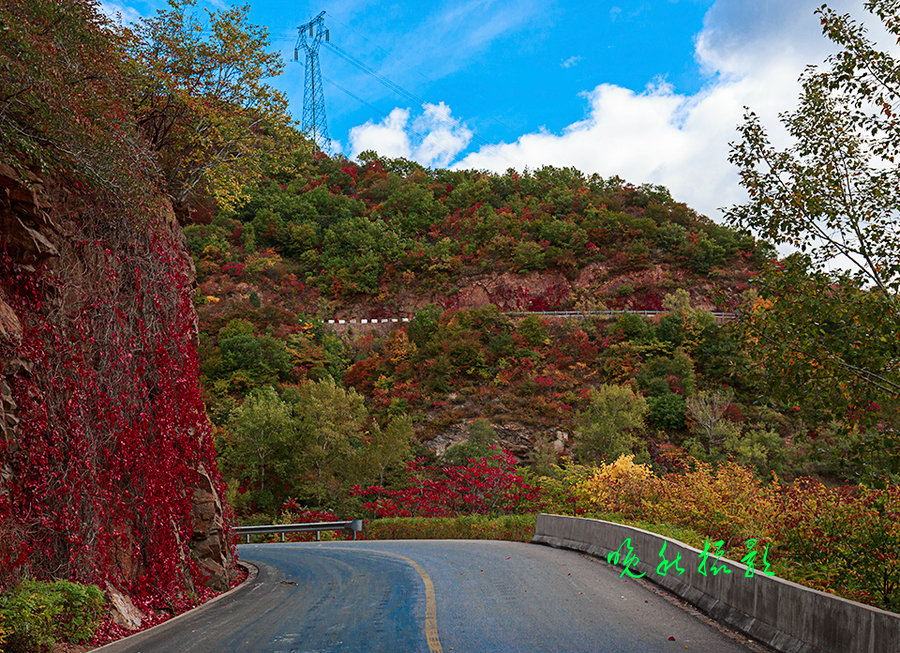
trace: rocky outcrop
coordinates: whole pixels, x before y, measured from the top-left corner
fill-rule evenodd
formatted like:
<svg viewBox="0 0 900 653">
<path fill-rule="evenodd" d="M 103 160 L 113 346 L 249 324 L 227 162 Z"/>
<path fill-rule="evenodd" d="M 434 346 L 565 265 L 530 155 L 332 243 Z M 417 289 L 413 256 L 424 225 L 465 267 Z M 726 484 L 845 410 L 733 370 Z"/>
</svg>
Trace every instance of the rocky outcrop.
<svg viewBox="0 0 900 653">
<path fill-rule="evenodd" d="M 105 584 L 109 607 L 113 622 L 129 631 L 134 631 L 140 628 L 143 621 L 148 616 L 136 607 L 128 596 L 115 587 L 107 581 Z"/>
<path fill-rule="evenodd" d="M 537 430 L 516 422 L 490 423 L 497 434 L 499 446 L 503 449 L 509 451 L 520 460 L 524 460 L 531 453 L 542 443 L 548 443 L 556 454 L 563 454 L 570 446 L 570 435 L 566 432 L 555 428 L 551 429 Z M 451 446 L 467 441 L 470 436 L 468 421 L 461 421 L 444 428 L 432 438 L 424 442 L 422 446 L 440 456 Z"/>
<path fill-rule="evenodd" d="M 29 179 L 31 189 L 19 180 L 19 175 L 11 167 L 0 163 L 0 230 L 8 252 L 16 260 L 28 266 L 33 266 L 50 257 L 57 256 L 59 252 L 52 242 L 54 235 L 54 226 L 45 207 L 41 202 L 35 189 L 40 190 L 41 186 L 36 177 Z"/>
<path fill-rule="evenodd" d="M 96 286 L 95 277 L 88 277 L 90 258 L 76 256 L 77 212 L 68 205 L 69 195 L 65 185 L 31 175 L 24 184 L 23 176 L 7 165 L 0 164 L 0 254 L 26 274 L 31 274 L 42 268 L 47 275 L 65 275 L 68 291 L 57 293 L 51 284 L 45 284 L 42 299 L 48 309 L 46 313 L 51 321 L 55 314 L 66 315 L 65 304 L 71 298 L 65 292 L 79 295 L 80 300 L 94 292 L 99 296 L 111 289 Z M 16 355 L 23 341 L 23 322 L 13 299 L 16 279 L 0 279 L 0 441 L 0 492 L 0 496 L 7 492 L 17 473 L 9 463 L 18 449 L 20 418 L 14 387 L 16 378 L 39 373 L 29 361 Z M 193 523 L 191 546 L 208 584 L 218 590 L 228 587 L 226 568 L 229 562 L 229 549 L 225 540 L 222 503 L 215 488 L 213 473 L 196 460 L 198 483 L 193 492 Z M 169 201 L 159 197 L 159 215 L 162 219 L 168 241 L 175 243 L 175 256 L 180 256 L 188 272 L 193 274 L 193 262 L 186 249 L 184 235 Z M 133 556 L 141 547 L 136 545 L 130 549 L 113 544 L 112 555 L 125 583 L 147 567 L 147 561 Z M 128 523 L 117 528 L 121 532 L 130 532 Z M 92 355 L 102 358 L 105 352 L 97 351 Z M 120 269 L 112 269 L 111 275 L 120 274 Z M 86 274 L 83 279 L 77 278 L 80 272 Z M 98 260 L 105 254 L 99 251 Z M 123 614 L 130 611 L 125 605 Z M 124 621 L 133 621 L 128 615 Z"/>
<path fill-rule="evenodd" d="M 0 164 L 0 231 L 7 255 L 31 268 L 49 257 L 58 255 L 58 251 L 43 232 L 51 232 L 53 227 L 47 213 L 41 205 L 36 193 L 17 180 L 18 176 L 14 170 L 5 164 Z M 11 385 L 12 377 L 19 374 L 28 374 L 31 370 L 31 364 L 14 358 L 0 361 L 0 437 L 7 452 L 12 454 L 18 449 L 16 434 L 19 419 L 16 413 L 17 405 L 13 395 Z M 0 286 L 0 346 L 9 351 L 16 351 L 22 342 L 23 327 L 14 309 L 9 305 L 7 293 Z M 6 463 L 0 470 L 0 494 L 4 494 L 6 486 L 12 477 L 13 469 Z"/>
<path fill-rule="evenodd" d="M 206 469 L 201 465 L 199 470 L 199 483 L 193 493 L 193 511 L 194 519 L 191 543 L 191 548 L 200 566 L 207 585 L 215 589 L 224 591 L 229 587 L 227 565 L 229 548 L 226 541 L 222 502 Z"/>
</svg>

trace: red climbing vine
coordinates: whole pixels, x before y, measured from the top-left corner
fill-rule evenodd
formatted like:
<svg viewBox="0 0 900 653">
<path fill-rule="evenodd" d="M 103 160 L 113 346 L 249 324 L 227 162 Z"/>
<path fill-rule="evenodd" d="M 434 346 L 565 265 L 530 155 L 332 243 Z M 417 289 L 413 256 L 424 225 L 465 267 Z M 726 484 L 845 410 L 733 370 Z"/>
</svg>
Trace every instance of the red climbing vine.
<svg viewBox="0 0 900 653">
<path fill-rule="evenodd" d="M 0 348 L 1 372 L 9 384 L 18 422 L 13 442 L 0 441 L 0 465 L 7 477 L 0 492 L 0 558 L 12 561 L 1 571 L 0 584 L 12 581 L 24 573 L 39 577 L 63 577 L 84 582 L 110 581 L 140 598 L 172 595 L 201 576 L 188 551 L 192 528 L 192 496 L 200 463 L 208 470 L 216 470 L 214 450 L 200 395 L 194 338 L 195 320 L 188 263 L 168 224 L 158 218 L 137 226 L 132 220 L 95 220 L 80 215 L 80 237 L 66 242 L 54 264 L 34 271 L 15 260 L 4 245 L 0 251 L 0 278 L 9 303 L 22 325 L 22 344 Z M 24 555 L 12 555 L 20 547 Z"/>
</svg>

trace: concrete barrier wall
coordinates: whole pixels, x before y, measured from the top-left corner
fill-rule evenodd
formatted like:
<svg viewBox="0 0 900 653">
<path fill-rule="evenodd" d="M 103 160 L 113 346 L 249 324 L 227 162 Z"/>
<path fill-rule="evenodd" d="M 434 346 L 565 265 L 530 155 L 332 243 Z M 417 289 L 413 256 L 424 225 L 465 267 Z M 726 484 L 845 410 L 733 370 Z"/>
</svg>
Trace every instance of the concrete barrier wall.
<svg viewBox="0 0 900 653">
<path fill-rule="evenodd" d="M 538 516 L 533 543 L 580 551 L 606 560 L 609 554 L 621 549 L 620 567 L 628 550 L 621 545 L 628 538 L 639 561 L 631 565 L 632 571 L 680 596 L 715 618 L 780 651 L 791 653 L 900 653 L 900 615 L 810 589 L 782 579 L 761 574 L 762 552 L 756 557 L 754 576 L 746 577 L 747 566 L 723 558 L 714 564 L 722 564 L 733 573 L 713 575 L 709 569 L 715 558 L 710 555 L 706 576 L 699 572 L 700 551 L 681 542 L 637 528 L 599 520 L 542 514 Z M 686 571 L 678 575 L 673 565 L 664 576 L 657 570 L 663 559 L 659 554 L 665 542 L 665 560 L 672 562 L 680 552 L 679 566 Z"/>
</svg>

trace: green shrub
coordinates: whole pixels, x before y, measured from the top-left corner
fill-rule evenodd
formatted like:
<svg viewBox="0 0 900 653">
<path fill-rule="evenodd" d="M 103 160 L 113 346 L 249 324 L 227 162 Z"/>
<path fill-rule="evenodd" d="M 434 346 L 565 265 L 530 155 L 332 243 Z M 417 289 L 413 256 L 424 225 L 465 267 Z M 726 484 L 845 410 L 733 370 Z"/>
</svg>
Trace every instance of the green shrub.
<svg viewBox="0 0 900 653">
<path fill-rule="evenodd" d="M 684 226 L 670 222 L 662 225 L 657 232 L 657 243 L 659 247 L 668 252 L 676 252 L 685 241 L 686 231 Z"/>
<path fill-rule="evenodd" d="M 684 428 L 685 424 L 686 403 L 682 396 L 670 392 L 654 397 L 650 397 L 647 401 L 650 410 L 649 415 L 650 421 L 661 429 L 670 430 L 680 430 Z"/>
<path fill-rule="evenodd" d="M 538 270 L 546 267 L 544 247 L 532 241 L 522 241 L 515 245 L 512 261 L 514 267 L 521 271 Z"/>
<path fill-rule="evenodd" d="M 34 653 L 51 650 L 57 642 L 80 643 L 92 638 L 98 626 L 104 602 L 103 592 L 95 585 L 82 585 L 63 580 L 48 582 L 28 580 L 0 596 L 0 643 L 5 651 Z"/>
<path fill-rule="evenodd" d="M 547 332 L 546 327 L 540 317 L 536 315 L 531 315 L 521 321 L 518 325 L 517 331 L 527 342 L 530 346 L 539 346 L 547 337 Z"/>
<path fill-rule="evenodd" d="M 536 516 L 532 515 L 508 515 L 492 518 L 482 515 L 471 515 L 443 518 L 394 518 L 373 520 L 365 523 L 364 538 L 371 540 L 394 539 L 482 539 L 520 541 L 527 542 L 534 536 Z"/>
</svg>

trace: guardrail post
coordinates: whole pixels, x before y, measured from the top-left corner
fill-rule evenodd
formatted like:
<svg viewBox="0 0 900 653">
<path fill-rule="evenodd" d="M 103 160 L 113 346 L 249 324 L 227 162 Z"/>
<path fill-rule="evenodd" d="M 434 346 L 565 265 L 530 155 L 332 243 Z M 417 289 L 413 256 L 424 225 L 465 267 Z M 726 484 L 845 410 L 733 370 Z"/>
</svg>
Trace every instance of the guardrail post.
<svg viewBox="0 0 900 653">
<path fill-rule="evenodd" d="M 285 541 L 285 534 L 283 531 L 281 534 L 281 542 L 284 543 Z"/>
<path fill-rule="evenodd" d="M 316 541 L 320 541 L 320 531 L 317 530 L 316 533 Z"/>
</svg>

